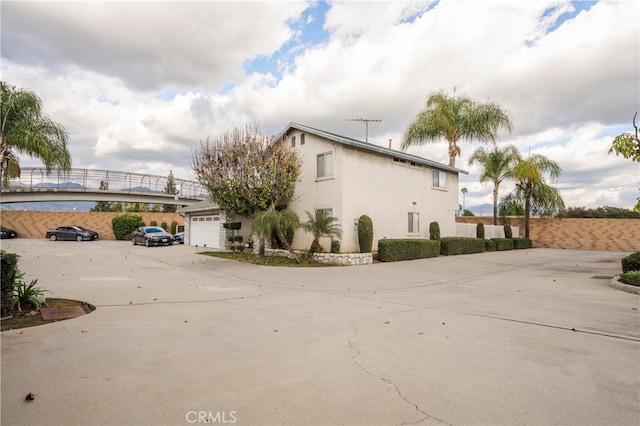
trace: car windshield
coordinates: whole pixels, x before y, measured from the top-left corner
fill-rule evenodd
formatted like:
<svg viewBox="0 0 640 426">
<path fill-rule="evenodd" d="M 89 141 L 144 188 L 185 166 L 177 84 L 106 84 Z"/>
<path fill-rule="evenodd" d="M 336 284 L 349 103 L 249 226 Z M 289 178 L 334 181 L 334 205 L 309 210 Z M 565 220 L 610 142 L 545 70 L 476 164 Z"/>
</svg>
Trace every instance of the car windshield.
<svg viewBox="0 0 640 426">
<path fill-rule="evenodd" d="M 147 228 L 145 232 L 148 233 L 159 233 L 164 232 L 164 230 L 160 228 Z"/>
</svg>

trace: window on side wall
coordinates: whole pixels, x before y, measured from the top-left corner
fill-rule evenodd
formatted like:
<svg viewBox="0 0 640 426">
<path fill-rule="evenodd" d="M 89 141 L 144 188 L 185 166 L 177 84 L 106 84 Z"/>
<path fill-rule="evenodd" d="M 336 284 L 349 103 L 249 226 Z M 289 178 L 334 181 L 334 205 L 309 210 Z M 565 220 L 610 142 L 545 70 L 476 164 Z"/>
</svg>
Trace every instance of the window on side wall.
<svg viewBox="0 0 640 426">
<path fill-rule="evenodd" d="M 332 152 L 326 152 L 328 153 L 319 154 L 317 157 L 317 178 L 320 178 L 333 176 L 333 159 Z"/>
<path fill-rule="evenodd" d="M 433 178 L 432 187 L 441 188 L 446 188 L 446 173 L 434 170 L 432 173 Z"/>
<path fill-rule="evenodd" d="M 326 214 L 327 217 L 329 217 L 333 216 L 333 212 L 332 208 L 319 208 L 321 209 L 316 209 L 316 213 L 322 211 Z"/>
<path fill-rule="evenodd" d="M 409 213 L 408 214 L 408 233 L 413 234 L 417 234 L 420 232 L 419 229 L 419 213 L 415 212 L 411 212 Z"/>
<path fill-rule="evenodd" d="M 291 138 L 291 147 L 295 147 L 296 139 L 295 135 L 294 137 L 293 135 Z"/>
<path fill-rule="evenodd" d="M 300 145 L 304 145 L 305 143 L 305 135 L 303 132 L 300 136 Z"/>
</svg>

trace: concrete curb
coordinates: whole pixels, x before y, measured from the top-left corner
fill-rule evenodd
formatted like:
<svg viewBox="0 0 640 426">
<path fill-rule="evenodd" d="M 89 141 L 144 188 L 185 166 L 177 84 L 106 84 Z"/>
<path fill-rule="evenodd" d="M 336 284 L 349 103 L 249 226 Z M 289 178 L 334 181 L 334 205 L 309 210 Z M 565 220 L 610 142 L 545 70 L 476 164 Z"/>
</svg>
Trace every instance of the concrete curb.
<svg viewBox="0 0 640 426">
<path fill-rule="evenodd" d="M 626 292 L 638 295 L 640 295 L 640 287 L 627 284 L 618 281 L 620 277 L 619 275 L 614 277 L 610 280 L 609 284 L 612 288 Z"/>
</svg>

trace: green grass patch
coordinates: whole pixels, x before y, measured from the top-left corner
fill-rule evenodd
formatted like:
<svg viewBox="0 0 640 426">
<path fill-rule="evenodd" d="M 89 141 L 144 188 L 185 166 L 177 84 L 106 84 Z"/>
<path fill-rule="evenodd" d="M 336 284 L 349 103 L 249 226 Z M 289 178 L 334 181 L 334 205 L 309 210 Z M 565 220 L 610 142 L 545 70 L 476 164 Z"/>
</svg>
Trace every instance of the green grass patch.
<svg viewBox="0 0 640 426">
<path fill-rule="evenodd" d="M 621 275 L 619 281 L 626 284 L 636 286 L 640 286 L 640 271 L 630 271 L 622 274 Z"/>
<path fill-rule="evenodd" d="M 301 266 L 305 267 L 314 266 L 333 266 L 312 261 L 306 256 L 301 255 L 302 262 L 299 264 L 293 259 L 281 256 L 263 257 L 250 253 L 239 253 L 216 251 L 201 251 L 198 254 L 247 263 L 270 266 L 279 266 L 296 267 Z"/>
</svg>

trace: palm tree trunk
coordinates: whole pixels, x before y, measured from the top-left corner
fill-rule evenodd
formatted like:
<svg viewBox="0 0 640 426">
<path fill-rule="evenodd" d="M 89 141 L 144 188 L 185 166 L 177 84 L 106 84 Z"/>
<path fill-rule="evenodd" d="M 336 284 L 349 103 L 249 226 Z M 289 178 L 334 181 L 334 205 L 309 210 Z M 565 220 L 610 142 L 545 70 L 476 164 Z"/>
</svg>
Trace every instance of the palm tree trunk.
<svg viewBox="0 0 640 426">
<path fill-rule="evenodd" d="M 259 239 L 258 255 L 261 257 L 265 257 L 265 236 L 263 235 L 261 235 Z"/>
<path fill-rule="evenodd" d="M 275 230 L 278 237 L 278 238 L 283 246 L 288 250 L 294 259 L 297 263 L 301 263 L 301 260 L 297 253 L 295 253 L 288 242 L 284 234 L 278 226 Z"/>
<path fill-rule="evenodd" d="M 311 256 L 317 251 L 319 244 L 319 240 L 316 238 L 314 238 L 314 239 L 309 250 L 309 255 Z"/>
<path fill-rule="evenodd" d="M 525 238 L 529 238 L 529 232 L 530 214 L 530 210 L 531 192 L 531 188 L 527 187 L 525 195 L 525 213 L 524 211 L 525 217 Z"/>
<path fill-rule="evenodd" d="M 493 198 L 493 226 L 497 225 L 498 205 L 498 185 L 494 183 Z"/>
</svg>

